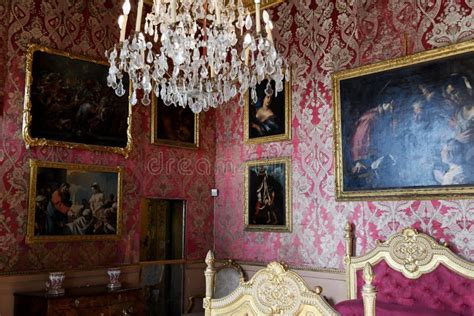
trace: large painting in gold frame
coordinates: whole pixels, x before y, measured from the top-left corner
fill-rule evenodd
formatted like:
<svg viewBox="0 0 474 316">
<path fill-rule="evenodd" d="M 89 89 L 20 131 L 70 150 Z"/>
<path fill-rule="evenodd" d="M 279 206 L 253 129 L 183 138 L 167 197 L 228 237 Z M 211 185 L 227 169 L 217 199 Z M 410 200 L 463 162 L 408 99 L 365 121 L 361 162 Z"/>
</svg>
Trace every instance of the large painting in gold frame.
<svg viewBox="0 0 474 316">
<path fill-rule="evenodd" d="M 120 240 L 122 232 L 122 186 L 123 168 L 94 165 L 88 165 L 30 160 L 30 180 L 28 218 L 26 243 L 103 240 Z"/>
<path fill-rule="evenodd" d="M 257 102 L 253 102 L 250 91 L 245 94 L 244 119 L 244 140 L 246 144 L 255 144 L 267 142 L 286 141 L 291 139 L 291 124 L 292 106 L 291 81 L 284 81 L 283 86 L 283 91 L 279 92 L 275 95 L 275 83 L 271 80 L 271 89 L 267 92 L 268 80 L 266 79 L 256 86 Z"/>
<path fill-rule="evenodd" d="M 166 146 L 182 148 L 197 149 L 199 146 L 199 114 L 193 113 L 189 107 L 184 107 L 176 106 L 172 104 L 168 106 L 159 98 L 158 98 L 153 94 L 152 98 L 151 119 L 151 144 Z"/>
<path fill-rule="evenodd" d="M 290 158 L 285 157 L 283 158 L 277 158 L 248 161 L 245 163 L 244 186 L 244 222 L 246 231 L 261 231 L 292 232 L 291 189 L 291 163 Z"/>
<path fill-rule="evenodd" d="M 348 200 L 452 199 L 472 196 L 474 192 L 474 90 L 474 42 L 470 41 L 358 68 L 346 70 L 333 74 L 336 200 Z"/>
<path fill-rule="evenodd" d="M 128 156 L 132 145 L 131 125 L 132 108 L 129 101 L 129 82 L 128 77 L 123 79 L 125 95 L 119 98 L 113 89 L 107 86 L 108 65 L 106 61 L 91 58 L 49 48 L 35 44 L 31 44 L 28 49 L 26 60 L 26 76 L 22 134 L 27 147 L 34 146 L 56 146 L 113 152 Z"/>
</svg>

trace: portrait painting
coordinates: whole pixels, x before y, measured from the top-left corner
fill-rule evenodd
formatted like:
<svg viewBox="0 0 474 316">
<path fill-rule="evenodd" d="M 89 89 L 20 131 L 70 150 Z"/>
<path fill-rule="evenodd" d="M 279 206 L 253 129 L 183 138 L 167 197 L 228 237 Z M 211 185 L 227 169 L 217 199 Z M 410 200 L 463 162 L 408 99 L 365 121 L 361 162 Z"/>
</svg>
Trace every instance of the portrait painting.
<svg viewBox="0 0 474 316">
<path fill-rule="evenodd" d="M 129 82 L 128 77 L 122 78 L 123 96 L 117 96 L 113 88 L 107 86 L 107 79 L 109 67 L 107 62 L 52 49 L 33 44 L 29 46 L 27 56 L 25 94 L 23 118 L 23 137 L 27 146 L 50 146 L 76 147 L 84 149 L 108 151 L 127 155 L 131 149 L 131 106 L 129 102 Z"/>
<path fill-rule="evenodd" d="M 152 144 L 184 148 L 199 148 L 199 114 L 193 113 L 191 109 L 187 107 L 183 107 L 172 105 L 165 105 L 161 98 L 157 98 L 153 93 L 152 99 L 151 128 L 151 142 Z"/>
<path fill-rule="evenodd" d="M 275 82 L 266 79 L 257 85 L 254 91 L 250 90 L 245 97 L 244 122 L 244 139 L 246 144 L 253 144 L 267 142 L 290 140 L 291 136 L 291 84 L 288 80 L 283 83 L 283 91 L 276 93 Z"/>
<path fill-rule="evenodd" d="M 122 168 L 91 165 L 84 165 L 30 160 L 30 181 L 27 238 L 27 243 L 44 242 L 55 242 L 81 240 L 119 240 L 121 233 L 121 194 Z"/>
<path fill-rule="evenodd" d="M 292 228 L 291 197 L 291 183 L 290 174 L 291 166 L 289 158 L 279 158 L 277 159 L 270 159 L 251 161 L 246 162 L 245 167 L 244 194 L 244 214 L 245 230 L 250 231 L 264 231 L 291 232 Z"/>
<path fill-rule="evenodd" d="M 368 66 L 344 71 L 334 74 L 333 79 L 334 84 L 336 168 L 336 198 L 341 200 L 388 199 L 419 199 L 465 197 L 473 194 L 474 174 L 474 42 L 466 42 Z"/>
</svg>

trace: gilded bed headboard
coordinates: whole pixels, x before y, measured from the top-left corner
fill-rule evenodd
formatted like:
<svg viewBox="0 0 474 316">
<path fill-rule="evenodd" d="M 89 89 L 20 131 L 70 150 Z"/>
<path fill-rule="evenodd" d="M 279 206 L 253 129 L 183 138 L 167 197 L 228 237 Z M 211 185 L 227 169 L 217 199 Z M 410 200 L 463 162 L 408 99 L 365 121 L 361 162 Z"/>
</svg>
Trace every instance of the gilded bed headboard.
<svg viewBox="0 0 474 316">
<path fill-rule="evenodd" d="M 215 270 L 214 265 L 215 260 L 213 252 L 209 251 L 206 257 L 206 261 L 207 267 L 205 272 L 206 282 L 206 297 L 203 304 L 206 316 L 215 315 L 300 315 L 326 316 L 337 315 L 337 314 L 321 295 L 322 289 L 318 287 L 317 292 L 309 290 L 304 280 L 299 275 L 292 271 L 287 269 L 281 264 L 277 262 L 272 262 L 265 268 L 260 270 L 247 282 L 241 282 L 238 288 L 228 295 L 219 299 L 213 299 L 212 294 L 213 282 Z"/>
<path fill-rule="evenodd" d="M 344 258 L 346 269 L 348 284 L 348 296 L 351 300 L 357 298 L 357 271 L 362 270 L 367 263 L 373 266 L 384 259 L 389 267 L 402 273 L 404 277 L 411 279 L 415 279 L 434 270 L 441 264 L 460 275 L 469 279 L 474 279 L 474 264 L 463 259 L 452 252 L 447 246 L 439 244 L 435 239 L 412 228 L 406 228 L 394 235 L 384 242 L 378 241 L 375 248 L 363 256 L 353 257 L 353 230 L 352 226 L 349 222 L 345 228 L 346 253 Z"/>
</svg>

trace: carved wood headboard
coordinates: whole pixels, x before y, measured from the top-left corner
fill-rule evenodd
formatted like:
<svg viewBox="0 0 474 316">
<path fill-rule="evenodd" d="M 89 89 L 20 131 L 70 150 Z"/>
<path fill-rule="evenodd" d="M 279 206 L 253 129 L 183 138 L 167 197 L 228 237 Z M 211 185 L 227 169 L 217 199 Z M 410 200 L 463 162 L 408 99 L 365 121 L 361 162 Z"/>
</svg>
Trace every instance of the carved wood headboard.
<svg viewBox="0 0 474 316">
<path fill-rule="evenodd" d="M 206 282 L 206 297 L 204 301 L 205 316 L 218 315 L 299 315 L 325 316 L 338 315 L 321 295 L 322 289 L 317 287 L 316 292 L 309 289 L 303 279 L 296 273 L 287 269 L 281 264 L 277 262 L 272 262 L 265 268 L 260 270 L 247 282 L 242 281 L 236 290 L 227 296 L 219 299 L 212 299 L 213 282 L 215 270 L 214 264 L 215 262 L 213 251 L 209 251 L 206 257 L 207 268 L 205 272 Z"/>
<path fill-rule="evenodd" d="M 356 298 L 357 284 L 357 271 L 363 269 L 367 263 L 373 266 L 383 260 L 393 269 L 402 273 L 406 278 L 415 279 L 434 270 L 441 264 L 460 275 L 469 279 L 474 279 L 474 264 L 468 261 L 463 259 L 454 253 L 445 245 L 439 243 L 431 237 L 412 228 L 406 228 L 390 237 L 386 242 L 377 241 L 376 247 L 365 255 L 356 257 L 352 257 L 352 226 L 348 223 L 345 228 L 346 250 L 345 262 L 347 274 L 348 286 L 348 294 L 350 299 Z"/>
</svg>

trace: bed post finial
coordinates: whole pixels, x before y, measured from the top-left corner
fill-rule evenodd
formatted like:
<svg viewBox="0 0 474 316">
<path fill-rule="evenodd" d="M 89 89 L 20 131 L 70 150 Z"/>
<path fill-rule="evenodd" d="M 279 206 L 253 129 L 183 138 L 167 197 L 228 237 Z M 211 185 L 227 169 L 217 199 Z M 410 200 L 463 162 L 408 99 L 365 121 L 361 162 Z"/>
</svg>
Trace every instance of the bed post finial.
<svg viewBox="0 0 474 316">
<path fill-rule="evenodd" d="M 353 254 L 353 225 L 348 221 L 344 227 L 345 250 L 344 261 L 346 272 L 346 279 L 350 281 L 350 266 L 351 258 Z M 351 299 L 351 294 L 350 285 L 348 282 L 347 289 L 347 299 Z"/>
<path fill-rule="evenodd" d="M 375 277 L 372 267 L 369 262 L 365 264 L 363 271 L 363 277 L 365 284 L 362 289 L 362 294 L 364 309 L 364 316 L 375 316 L 376 289 L 372 283 Z"/>
<path fill-rule="evenodd" d="M 345 234 L 344 232 L 345 246 L 345 256 L 344 260 L 346 265 L 350 263 L 350 257 L 353 256 L 353 237 L 354 239 L 353 232 L 353 227 L 351 223 L 347 222 L 344 228 Z"/>
<path fill-rule="evenodd" d="M 215 258 L 214 253 L 210 249 L 206 255 L 205 262 L 207 266 L 207 267 L 204 273 L 205 277 L 206 287 L 206 295 L 203 301 L 203 307 L 205 310 L 205 314 L 206 316 L 210 315 L 210 299 L 211 301 L 213 295 L 214 281 L 214 277 L 216 272 L 214 264 L 215 264 Z"/>
</svg>

